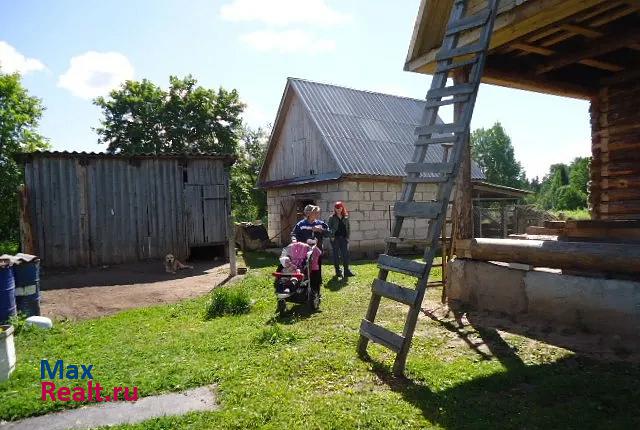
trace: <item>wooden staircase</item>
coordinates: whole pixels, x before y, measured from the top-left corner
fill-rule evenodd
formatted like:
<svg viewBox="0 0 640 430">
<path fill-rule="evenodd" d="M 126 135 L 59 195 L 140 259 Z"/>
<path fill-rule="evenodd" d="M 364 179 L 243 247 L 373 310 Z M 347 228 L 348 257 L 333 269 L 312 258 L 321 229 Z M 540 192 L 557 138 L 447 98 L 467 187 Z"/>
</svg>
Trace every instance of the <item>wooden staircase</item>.
<svg viewBox="0 0 640 430">
<path fill-rule="evenodd" d="M 372 341 L 388 348 L 397 354 L 393 368 L 394 375 L 403 374 L 408 353 L 425 293 L 429 284 L 429 275 L 436 256 L 441 248 L 441 234 L 446 222 L 447 212 L 452 191 L 466 147 L 470 124 L 498 7 L 499 0 L 488 0 L 486 9 L 472 15 L 464 16 L 469 0 L 455 0 L 442 45 L 436 57 L 437 66 L 427 98 L 421 126 L 416 128 L 415 150 L 411 160 L 406 166 L 402 198 L 394 205 L 395 221 L 391 236 L 387 241 L 387 251 L 378 258 L 379 273 L 372 286 L 372 295 L 367 313 L 361 324 L 358 351 L 361 357 L 366 357 L 368 342 Z M 398 244 L 403 242 L 401 235 L 404 218 L 420 218 L 430 220 L 427 233 L 427 245 L 423 257 L 423 263 L 393 256 Z M 383 297 L 409 306 L 402 335 L 395 333 L 375 323 L 376 314 Z M 437 184 L 438 189 L 435 200 L 423 202 L 413 201 L 417 186 L 422 183 Z M 455 122 L 448 124 L 437 123 L 439 106 L 456 105 L 460 113 Z M 415 288 L 408 288 L 387 281 L 389 272 L 405 274 L 417 279 Z M 440 145 L 444 148 L 442 161 L 438 163 L 425 162 L 425 156 L 429 145 Z M 463 46 L 457 45 L 461 32 L 480 28 L 479 41 Z M 446 86 L 449 74 L 462 69 L 470 70 L 468 82 Z"/>
</svg>

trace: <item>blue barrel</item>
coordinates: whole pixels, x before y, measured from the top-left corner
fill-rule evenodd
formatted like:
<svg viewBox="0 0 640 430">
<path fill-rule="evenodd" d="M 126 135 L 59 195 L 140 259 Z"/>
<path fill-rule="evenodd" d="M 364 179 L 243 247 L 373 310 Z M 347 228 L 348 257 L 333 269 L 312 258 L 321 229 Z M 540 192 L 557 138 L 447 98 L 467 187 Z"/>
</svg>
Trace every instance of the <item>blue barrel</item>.
<svg viewBox="0 0 640 430">
<path fill-rule="evenodd" d="M 7 323 L 10 316 L 16 315 L 15 289 L 15 285 L 12 267 L 8 266 L 0 267 L 0 324 Z"/>
<path fill-rule="evenodd" d="M 28 262 L 24 262 L 13 266 L 13 272 L 15 280 L 15 299 L 17 307 L 17 311 L 28 317 L 33 316 L 40 315 L 40 284 L 39 280 L 40 264 L 38 260 Z"/>
</svg>

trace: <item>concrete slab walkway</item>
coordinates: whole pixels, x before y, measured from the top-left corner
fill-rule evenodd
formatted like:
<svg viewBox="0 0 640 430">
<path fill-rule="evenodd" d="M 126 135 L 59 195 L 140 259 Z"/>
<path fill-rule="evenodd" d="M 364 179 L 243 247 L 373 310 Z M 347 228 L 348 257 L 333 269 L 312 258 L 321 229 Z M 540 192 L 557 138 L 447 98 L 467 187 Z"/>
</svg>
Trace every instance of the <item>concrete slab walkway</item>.
<svg viewBox="0 0 640 430">
<path fill-rule="evenodd" d="M 180 415 L 194 411 L 210 411 L 218 409 L 214 385 L 196 388 L 179 393 L 172 393 L 142 398 L 136 402 L 105 403 L 86 406 L 76 409 L 29 418 L 13 422 L 0 422 L 0 430 L 71 430 L 88 429 L 101 426 L 136 423 L 153 418 L 165 416 Z"/>
</svg>

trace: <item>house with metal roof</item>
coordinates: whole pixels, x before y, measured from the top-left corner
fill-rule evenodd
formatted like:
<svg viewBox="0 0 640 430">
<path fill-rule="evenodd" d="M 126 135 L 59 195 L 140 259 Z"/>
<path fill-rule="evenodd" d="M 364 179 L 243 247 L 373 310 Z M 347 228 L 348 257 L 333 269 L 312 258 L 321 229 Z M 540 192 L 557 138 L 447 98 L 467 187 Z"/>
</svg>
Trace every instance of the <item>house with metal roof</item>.
<svg viewBox="0 0 640 430">
<path fill-rule="evenodd" d="M 289 234 L 294 224 L 302 215 L 302 210 L 306 204 L 312 203 L 321 207 L 324 217 L 329 217 L 334 202 L 340 200 L 345 202 L 351 214 L 351 249 L 357 254 L 373 254 L 384 249 L 384 239 L 389 236 L 394 204 L 399 198 L 406 161 L 412 156 L 415 127 L 420 123 L 425 101 L 416 99 L 353 89 L 299 79 L 288 78 L 269 142 L 267 153 L 257 185 L 267 190 L 269 236 L 285 245 L 289 239 Z M 405 221 L 406 236 L 418 240 L 426 235 L 426 220 Z M 419 199 L 429 200 L 435 197 L 434 184 L 421 184 L 417 194 Z M 438 147 L 429 149 L 426 160 L 433 162 L 442 161 L 443 149 Z M 485 175 L 475 162 L 472 167 L 472 180 L 481 184 Z"/>
</svg>

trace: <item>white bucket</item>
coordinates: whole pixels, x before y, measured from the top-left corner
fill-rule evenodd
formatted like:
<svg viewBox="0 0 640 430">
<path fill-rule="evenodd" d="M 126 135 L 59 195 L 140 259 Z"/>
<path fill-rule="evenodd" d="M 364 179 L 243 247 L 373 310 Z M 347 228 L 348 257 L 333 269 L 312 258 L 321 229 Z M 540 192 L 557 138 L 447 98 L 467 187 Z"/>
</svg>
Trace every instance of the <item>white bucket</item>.
<svg viewBox="0 0 640 430">
<path fill-rule="evenodd" d="M 13 334 L 14 331 L 14 327 L 10 325 L 0 325 L 0 382 L 8 379 L 11 374 L 15 369 L 16 358 Z"/>
</svg>

